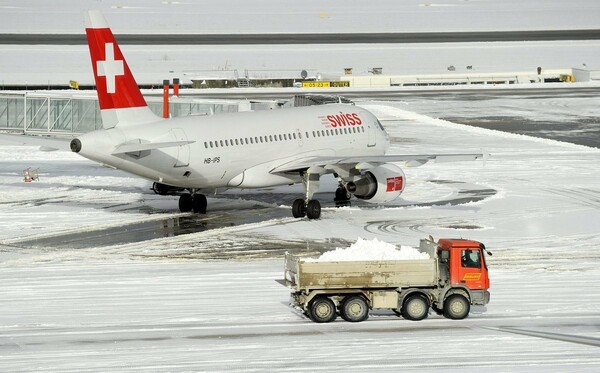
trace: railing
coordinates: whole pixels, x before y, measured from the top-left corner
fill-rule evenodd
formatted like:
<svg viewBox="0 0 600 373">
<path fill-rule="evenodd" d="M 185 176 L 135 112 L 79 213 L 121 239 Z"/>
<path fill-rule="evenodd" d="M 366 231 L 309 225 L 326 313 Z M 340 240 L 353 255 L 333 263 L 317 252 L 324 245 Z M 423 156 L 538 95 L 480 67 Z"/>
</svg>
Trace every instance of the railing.
<svg viewBox="0 0 600 373">
<path fill-rule="evenodd" d="M 93 93 L 89 95 L 79 93 L 75 94 L 67 93 L 37 92 L 5 92 L 0 94 L 0 130 L 6 130 L 24 133 L 33 133 L 56 134 L 63 133 L 78 134 L 88 132 L 102 128 L 102 122 L 97 97 Z M 212 102 L 204 102 L 194 99 L 178 99 L 170 103 L 170 112 L 173 117 L 196 115 L 211 115 L 226 112 L 238 112 L 238 105 L 230 101 L 225 103 Z M 162 116 L 162 102 L 160 98 L 152 97 L 147 97 L 148 107 L 159 116 Z"/>
</svg>

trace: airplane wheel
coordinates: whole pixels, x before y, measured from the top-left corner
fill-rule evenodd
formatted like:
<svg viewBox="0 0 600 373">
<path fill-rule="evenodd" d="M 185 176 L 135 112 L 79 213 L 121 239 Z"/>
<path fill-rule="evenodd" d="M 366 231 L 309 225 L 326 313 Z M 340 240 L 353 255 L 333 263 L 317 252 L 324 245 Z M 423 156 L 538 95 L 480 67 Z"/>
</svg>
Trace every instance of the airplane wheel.
<svg viewBox="0 0 600 373">
<path fill-rule="evenodd" d="M 188 212 L 192 210 L 193 208 L 193 199 L 191 194 L 185 193 L 180 196 L 179 203 L 179 208 L 181 212 Z"/>
<path fill-rule="evenodd" d="M 310 200 L 307 205 L 306 212 L 307 217 L 310 219 L 319 219 L 321 214 L 321 206 L 319 201 L 317 200 Z"/>
<path fill-rule="evenodd" d="M 293 217 L 296 218 L 300 218 L 305 216 L 306 214 L 306 210 L 305 206 L 304 201 L 303 199 L 297 199 L 293 201 L 292 209 Z"/>
<path fill-rule="evenodd" d="M 193 197 L 193 211 L 196 213 L 206 214 L 207 208 L 207 200 L 205 195 L 201 194 L 195 194 Z"/>
<path fill-rule="evenodd" d="M 350 205 L 350 198 L 346 189 L 341 187 L 339 187 L 336 189 L 334 201 L 336 207 L 341 207 Z"/>
<path fill-rule="evenodd" d="M 169 191 L 169 186 L 160 183 L 154 182 L 152 188 L 155 193 L 155 194 L 162 195 L 166 195 Z"/>
</svg>

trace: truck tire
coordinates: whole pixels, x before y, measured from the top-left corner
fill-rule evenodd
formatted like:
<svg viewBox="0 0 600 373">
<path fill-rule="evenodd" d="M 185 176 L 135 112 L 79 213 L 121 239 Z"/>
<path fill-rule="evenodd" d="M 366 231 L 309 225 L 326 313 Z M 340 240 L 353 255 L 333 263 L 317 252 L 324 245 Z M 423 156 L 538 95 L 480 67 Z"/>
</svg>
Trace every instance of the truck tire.
<svg viewBox="0 0 600 373">
<path fill-rule="evenodd" d="M 345 298 L 340 308 L 340 312 L 341 316 L 345 321 L 352 322 L 361 322 L 366 320 L 369 316 L 369 309 L 368 305 L 366 301 L 363 296 L 357 295 L 353 295 Z"/>
<path fill-rule="evenodd" d="M 455 294 L 448 297 L 444 303 L 444 316 L 447 318 L 457 320 L 463 319 L 467 317 L 470 311 L 470 303 L 463 295 Z"/>
<path fill-rule="evenodd" d="M 336 316 L 336 308 L 334 302 L 330 299 L 323 296 L 315 298 L 311 303 L 310 308 L 310 314 L 311 318 L 314 322 L 321 323 L 327 323 L 335 320 Z"/>
<path fill-rule="evenodd" d="M 401 312 L 403 317 L 408 320 L 415 321 L 419 321 L 424 319 L 428 316 L 429 306 L 428 302 L 421 294 L 415 294 L 410 296 L 404 301 Z"/>
</svg>

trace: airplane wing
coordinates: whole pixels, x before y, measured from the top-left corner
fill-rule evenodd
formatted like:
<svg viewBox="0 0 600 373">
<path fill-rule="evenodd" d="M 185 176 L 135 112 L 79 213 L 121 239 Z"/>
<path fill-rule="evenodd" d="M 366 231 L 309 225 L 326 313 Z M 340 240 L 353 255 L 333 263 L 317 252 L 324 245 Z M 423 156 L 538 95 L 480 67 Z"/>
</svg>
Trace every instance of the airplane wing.
<svg viewBox="0 0 600 373">
<path fill-rule="evenodd" d="M 298 171 L 310 169 L 322 168 L 327 170 L 335 167 L 363 169 L 375 167 L 382 164 L 391 163 L 404 162 L 406 167 L 418 167 L 432 160 L 437 163 L 463 161 L 472 161 L 480 159 L 486 160 L 490 154 L 480 153 L 465 153 L 463 154 L 442 154 L 396 155 L 366 156 L 354 157 L 322 157 L 316 156 L 306 157 L 302 159 L 291 161 L 273 168 L 270 173 L 281 173 Z"/>
<path fill-rule="evenodd" d="M 16 134 L 0 133 L 0 141 L 10 143 L 17 145 L 40 146 L 40 150 L 45 151 L 54 151 L 59 150 L 71 152 L 70 145 L 71 138 L 49 137 L 45 136 L 31 135 Z"/>
</svg>

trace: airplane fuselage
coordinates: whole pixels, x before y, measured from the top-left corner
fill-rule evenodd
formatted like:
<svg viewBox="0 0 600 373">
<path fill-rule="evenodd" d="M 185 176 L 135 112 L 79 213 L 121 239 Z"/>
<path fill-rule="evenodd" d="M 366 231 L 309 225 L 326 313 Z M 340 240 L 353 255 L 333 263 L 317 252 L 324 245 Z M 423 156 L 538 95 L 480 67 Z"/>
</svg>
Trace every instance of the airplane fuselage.
<svg viewBox="0 0 600 373">
<path fill-rule="evenodd" d="M 289 184 L 302 181 L 298 173 L 269 173 L 273 168 L 301 158 L 313 156 L 347 157 L 384 155 L 389 146 L 389 137 L 377 120 L 370 112 L 352 105 L 331 104 L 325 105 L 252 112 L 176 118 L 138 125 L 123 126 L 91 132 L 78 137 L 82 145 L 79 154 L 85 157 L 154 181 L 174 186 L 204 190 L 235 187 L 250 188 Z M 122 144 L 181 142 L 187 144 L 148 150 L 115 154 L 115 149 Z"/>
</svg>

